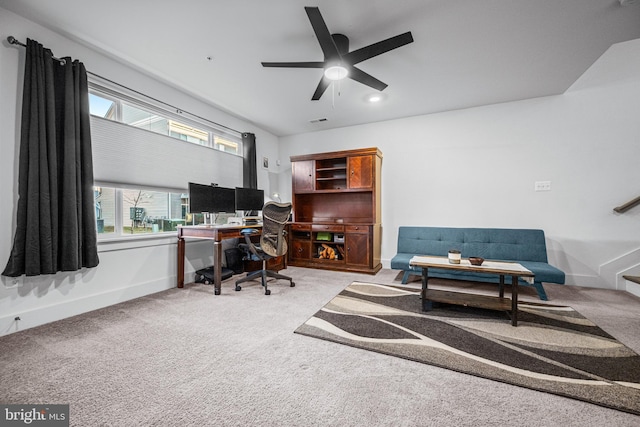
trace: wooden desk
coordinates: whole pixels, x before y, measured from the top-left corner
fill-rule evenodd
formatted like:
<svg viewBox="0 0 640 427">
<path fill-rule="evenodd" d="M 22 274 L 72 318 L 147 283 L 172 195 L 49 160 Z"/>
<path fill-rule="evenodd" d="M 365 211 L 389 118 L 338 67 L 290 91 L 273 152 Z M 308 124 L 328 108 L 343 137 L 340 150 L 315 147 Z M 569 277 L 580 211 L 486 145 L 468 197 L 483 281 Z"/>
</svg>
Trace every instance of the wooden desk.
<svg viewBox="0 0 640 427">
<path fill-rule="evenodd" d="M 449 262 L 447 257 L 421 256 L 414 256 L 410 261 L 410 265 L 420 267 L 422 271 L 422 290 L 421 294 L 423 311 L 431 310 L 433 302 L 438 302 L 476 307 L 497 310 L 511 311 L 512 326 L 517 326 L 518 314 L 518 277 L 533 280 L 534 273 L 517 263 L 493 261 L 486 261 L 480 266 L 471 265 L 468 259 L 463 259 L 460 264 L 453 264 Z M 500 276 L 499 297 L 477 295 L 448 291 L 428 289 L 428 268 L 497 274 Z M 511 299 L 504 298 L 504 275 L 512 277 Z"/>
<path fill-rule="evenodd" d="M 194 226 L 178 226 L 177 282 L 177 288 L 184 288 L 184 271 L 185 249 L 185 238 L 214 240 L 214 295 L 220 295 L 221 291 L 222 248 L 222 241 L 227 239 L 238 238 L 244 238 L 240 231 L 247 228 L 255 228 L 261 231 L 263 225 L 198 225 Z"/>
</svg>

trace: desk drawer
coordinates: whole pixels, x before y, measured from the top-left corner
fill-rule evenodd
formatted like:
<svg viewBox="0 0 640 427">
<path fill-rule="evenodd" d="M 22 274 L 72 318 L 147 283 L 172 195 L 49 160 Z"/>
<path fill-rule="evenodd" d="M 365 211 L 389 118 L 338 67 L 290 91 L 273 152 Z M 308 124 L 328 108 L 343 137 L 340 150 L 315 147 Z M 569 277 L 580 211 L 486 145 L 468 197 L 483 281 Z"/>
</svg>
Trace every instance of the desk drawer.
<svg viewBox="0 0 640 427">
<path fill-rule="evenodd" d="M 366 225 L 349 225 L 345 227 L 345 231 L 348 233 L 358 233 L 365 234 L 369 233 L 370 229 L 370 226 Z"/>
<path fill-rule="evenodd" d="M 320 232 L 343 233 L 345 228 L 343 225 L 314 224 L 313 226 L 312 224 L 312 231 L 316 232 Z"/>
<path fill-rule="evenodd" d="M 296 223 L 292 223 L 289 228 L 293 231 L 311 231 L 311 225 L 309 224 Z"/>
</svg>

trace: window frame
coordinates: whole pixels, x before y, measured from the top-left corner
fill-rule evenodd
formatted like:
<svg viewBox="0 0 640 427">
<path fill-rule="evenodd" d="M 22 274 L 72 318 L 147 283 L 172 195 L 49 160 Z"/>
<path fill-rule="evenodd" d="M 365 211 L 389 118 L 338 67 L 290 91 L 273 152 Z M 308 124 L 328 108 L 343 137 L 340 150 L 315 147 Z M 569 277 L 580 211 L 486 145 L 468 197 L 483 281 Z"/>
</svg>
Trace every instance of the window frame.
<svg viewBox="0 0 640 427">
<path fill-rule="evenodd" d="M 88 84 L 89 88 L 89 93 L 114 102 L 115 111 L 114 117 L 110 118 L 92 114 L 94 117 L 114 121 L 143 130 L 160 134 L 185 143 L 198 145 L 240 157 L 243 156 L 242 132 L 226 129 L 221 125 L 217 125 L 198 118 L 186 117 L 187 113 L 180 109 L 174 110 L 158 101 L 140 94 L 131 94 L 123 88 L 115 88 L 115 85 L 108 85 L 90 77 Z M 171 128 L 169 124 L 167 133 L 160 133 L 141 127 L 134 126 L 123 121 L 123 104 L 142 110 L 174 123 L 190 127 L 208 134 L 207 144 L 201 144 L 171 135 Z M 236 152 L 220 149 L 217 145 L 229 146 L 236 143 Z M 216 142 L 217 137 L 231 144 L 221 144 Z"/>
</svg>

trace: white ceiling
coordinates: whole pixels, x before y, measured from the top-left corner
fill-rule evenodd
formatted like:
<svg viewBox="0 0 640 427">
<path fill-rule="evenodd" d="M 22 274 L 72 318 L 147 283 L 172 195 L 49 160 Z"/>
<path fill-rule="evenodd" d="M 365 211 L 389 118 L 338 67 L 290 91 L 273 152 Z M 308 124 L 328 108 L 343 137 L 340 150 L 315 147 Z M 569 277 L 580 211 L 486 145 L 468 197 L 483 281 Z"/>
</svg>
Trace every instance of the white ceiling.
<svg viewBox="0 0 640 427">
<path fill-rule="evenodd" d="M 320 0 L 302 2 L 294 0 L 47 0 L 0 0 L 0 6 L 115 58 L 280 136 L 563 93 L 614 43 L 640 38 L 640 1 L 623 7 L 618 0 Z M 303 6 L 318 6 L 330 31 L 348 35 L 353 50 L 408 31 L 413 33 L 413 43 L 360 63 L 358 67 L 389 85 L 383 92 L 386 98 L 382 103 L 368 104 L 363 99 L 374 90 L 354 81 L 345 79 L 335 91 L 330 87 L 319 102 L 310 100 L 322 74 L 320 69 L 262 68 L 261 61 L 321 61 L 323 56 Z M 309 123 L 318 118 L 327 118 L 325 122 Z"/>
</svg>

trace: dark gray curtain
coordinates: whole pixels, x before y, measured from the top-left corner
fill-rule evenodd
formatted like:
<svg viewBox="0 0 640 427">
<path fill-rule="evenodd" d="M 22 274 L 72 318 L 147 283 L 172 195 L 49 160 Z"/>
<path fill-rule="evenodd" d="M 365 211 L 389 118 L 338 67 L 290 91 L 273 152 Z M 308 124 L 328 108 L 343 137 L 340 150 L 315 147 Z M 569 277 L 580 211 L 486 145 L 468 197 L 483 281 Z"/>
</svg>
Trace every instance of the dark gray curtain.
<svg viewBox="0 0 640 427">
<path fill-rule="evenodd" d="M 257 189 L 257 176 L 256 153 L 256 145 L 255 134 L 245 132 L 242 134 L 243 150 L 243 187 Z"/>
<path fill-rule="evenodd" d="M 52 52 L 33 40 L 27 40 L 23 97 L 18 186 L 17 223 L 12 250 L 3 275 L 10 276 L 52 274 L 58 271 L 75 271 L 85 267 L 94 267 L 99 264 L 95 223 L 95 206 L 93 192 L 93 172 L 90 129 L 88 89 L 86 69 L 82 63 L 64 57 L 65 64 L 53 59 Z"/>
</svg>

